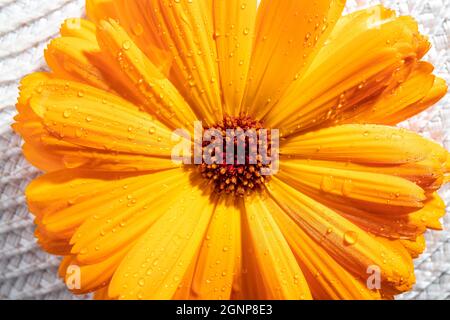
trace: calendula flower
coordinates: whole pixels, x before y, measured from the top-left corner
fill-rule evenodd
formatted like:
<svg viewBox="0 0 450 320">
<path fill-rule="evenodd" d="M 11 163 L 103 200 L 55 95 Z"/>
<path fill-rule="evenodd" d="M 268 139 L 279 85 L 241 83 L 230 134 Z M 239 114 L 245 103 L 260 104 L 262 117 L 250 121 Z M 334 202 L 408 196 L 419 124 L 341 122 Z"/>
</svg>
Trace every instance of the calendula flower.
<svg viewBox="0 0 450 320">
<path fill-rule="evenodd" d="M 433 66 L 421 60 L 431 46 L 411 17 L 399 17 L 392 11 L 379 6 L 342 16 L 344 0 L 263 0 L 259 8 L 256 0 L 87 0 L 87 19 L 69 19 L 62 25 L 61 36 L 50 43 L 45 55 L 50 71 L 31 74 L 22 80 L 15 129 L 25 140 L 23 151 L 28 160 L 46 173 L 32 182 L 26 192 L 30 210 L 36 217 L 36 236 L 44 250 L 64 257 L 59 274 L 69 282 L 78 267 L 79 283 L 71 287 L 76 294 L 95 292 L 98 299 L 386 299 L 412 288 L 414 281 L 413 259 L 425 250 L 424 231 L 438 228 L 446 207 L 436 191 L 449 179 L 449 154 L 443 147 L 395 125 L 435 104 L 446 92 L 445 82 L 432 74 Z M 280 130 L 279 172 L 269 177 L 260 174 L 266 166 L 259 157 L 257 163 L 214 163 L 180 164 L 172 161 L 173 148 L 180 142 L 172 137 L 176 128 L 193 132 L 196 121 L 201 121 L 203 129 L 232 130 Z"/>
</svg>

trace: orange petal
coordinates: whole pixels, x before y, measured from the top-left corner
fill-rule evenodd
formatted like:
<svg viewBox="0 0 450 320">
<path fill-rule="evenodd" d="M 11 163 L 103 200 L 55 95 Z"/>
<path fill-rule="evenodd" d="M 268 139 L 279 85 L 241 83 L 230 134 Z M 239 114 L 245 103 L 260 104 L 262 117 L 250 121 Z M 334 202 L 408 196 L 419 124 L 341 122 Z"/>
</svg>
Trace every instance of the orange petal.
<svg viewBox="0 0 450 320">
<path fill-rule="evenodd" d="M 342 115 L 342 122 L 349 123 L 375 123 L 380 124 L 395 125 L 412 117 L 438 102 L 447 93 L 447 86 L 444 80 L 436 77 L 431 74 L 433 70 L 433 66 L 425 62 L 420 62 L 415 67 L 410 76 L 394 90 L 388 90 L 379 97 L 376 102 L 371 102 L 366 105 Z"/>
<path fill-rule="evenodd" d="M 409 219 L 416 223 L 420 223 L 425 224 L 427 228 L 437 230 L 441 230 L 443 229 L 442 225 L 439 220 L 446 214 L 446 207 L 445 203 L 436 191 L 435 193 L 430 196 L 426 203 L 424 208 L 409 215 Z"/>
<path fill-rule="evenodd" d="M 146 15 L 146 11 L 151 11 L 152 8 L 146 0 L 135 1 L 123 0 L 88 0 L 86 3 L 86 9 L 89 19 L 98 24 L 103 20 L 113 19 L 121 24 L 132 39 L 152 62 L 161 67 L 165 74 L 168 72 L 170 66 L 167 62 L 171 60 L 167 51 L 161 50 L 163 47 L 159 38 L 154 28 Z"/>
<path fill-rule="evenodd" d="M 249 68 L 255 28 L 257 8 L 257 0 L 215 0 L 213 3 L 214 16 L 215 36 L 219 64 L 220 78 L 222 91 L 224 102 L 224 112 L 229 115 L 233 115 L 238 116 L 241 112 L 241 104 L 247 80 L 247 76 Z"/>
<path fill-rule="evenodd" d="M 49 65 L 53 71 L 57 73 L 60 78 L 79 81 L 88 83 L 102 89 L 107 89 L 116 93 L 136 104 L 148 104 L 147 101 L 140 99 L 138 89 L 133 82 L 130 81 L 126 75 L 122 73 L 121 68 L 116 62 L 117 60 L 115 56 L 111 57 L 107 54 L 102 54 L 97 38 L 97 26 L 93 23 L 87 20 L 81 19 L 69 19 L 61 26 L 61 34 L 63 37 L 53 40 L 46 52 L 46 58 Z M 132 43 L 138 43 L 140 50 L 144 50 L 146 56 L 142 59 L 148 59 L 152 58 L 158 66 L 160 72 L 166 76 L 170 67 L 170 60 L 165 53 L 148 42 L 144 46 L 133 35 L 130 30 L 126 30 L 131 34 Z M 155 59 L 155 55 L 162 56 Z M 115 1 L 116 4 L 122 1 Z M 146 52 L 145 47 L 150 53 Z"/>
<path fill-rule="evenodd" d="M 340 19 L 329 40 L 317 56 L 304 76 L 293 82 L 291 86 L 279 103 L 266 118 L 267 123 L 272 127 L 283 128 L 285 135 L 319 126 L 328 126 L 339 120 L 339 117 L 343 111 L 358 107 L 368 101 L 374 100 L 386 90 L 392 90 L 405 80 L 413 68 L 415 61 L 421 58 L 428 48 L 428 41 L 419 33 L 417 24 L 409 17 L 402 17 L 396 18 L 393 12 L 379 6 L 354 13 Z"/>
<path fill-rule="evenodd" d="M 134 199 L 128 200 L 127 195 L 146 186 L 154 177 L 158 178 L 158 175 L 135 176 L 130 174 L 103 173 L 75 170 L 65 170 L 47 174 L 35 180 L 27 187 L 26 194 L 30 211 L 36 215 L 38 224 L 44 231 L 52 236 L 65 239 L 72 236 L 76 229 L 90 217 L 94 216 L 103 210 L 110 212 L 111 201 L 119 196 L 127 198 L 125 206 Z M 172 174 L 176 176 L 176 172 L 169 171 L 164 174 Z"/>
<path fill-rule="evenodd" d="M 259 7 L 256 28 L 256 35 L 253 54 L 248 75 L 248 83 L 244 99 L 242 110 L 260 119 L 275 106 L 293 80 L 308 66 L 323 44 L 340 16 L 346 1 L 334 0 L 320 0 L 316 1 L 302 0 L 263 0 Z"/>
<path fill-rule="evenodd" d="M 91 42 L 92 43 L 96 43 L 96 25 L 88 20 L 79 18 L 71 18 L 66 20 L 65 20 L 60 29 L 61 36 L 66 37 L 73 37 L 83 39 Z"/>
<path fill-rule="evenodd" d="M 407 249 L 413 259 L 417 258 L 423 253 L 426 248 L 426 244 L 425 237 L 422 235 L 415 240 L 401 240 L 401 242 L 406 249 Z"/>
<path fill-rule="evenodd" d="M 219 202 L 210 223 L 197 260 L 195 272 L 193 277 L 191 298 L 203 300 L 226 300 L 230 299 L 234 279 L 236 275 L 238 257 L 241 253 L 241 244 L 240 240 L 241 226 L 240 227 L 241 212 L 233 199 L 224 199 Z"/>
<path fill-rule="evenodd" d="M 192 261 L 178 287 L 177 290 L 172 298 L 172 300 L 191 300 L 193 299 L 192 294 L 192 284 L 195 271 L 196 267 L 196 262 L 198 258 L 198 252 L 197 254 L 192 260 Z"/>
<path fill-rule="evenodd" d="M 336 299 L 342 300 L 379 299 L 380 295 L 378 291 L 368 289 L 365 279 L 357 279 L 339 264 L 339 262 L 333 259 L 320 244 L 315 242 L 270 198 L 265 201 L 271 209 L 273 215 L 296 257 L 297 260 L 307 280 L 314 298 L 323 300 Z"/>
<path fill-rule="evenodd" d="M 84 220 L 71 239 L 73 246 L 71 253 L 77 255 L 78 260 L 83 263 L 93 263 L 103 260 L 118 250 L 136 241 L 169 209 L 174 202 L 188 196 L 190 191 L 185 187 L 191 184 L 188 172 L 181 170 L 170 170 L 142 177 L 133 184 L 128 184 L 126 189 L 118 189 L 119 194 L 115 194 L 113 198 L 109 198 L 107 207 L 100 205 L 96 207 L 96 214 L 92 214 Z M 84 209 L 86 213 L 92 210 Z M 84 206 L 88 207 L 89 201 Z M 73 211 L 78 209 L 73 207 Z"/>
<path fill-rule="evenodd" d="M 65 283 L 70 283 L 71 276 L 74 276 L 70 273 L 67 273 L 70 267 L 74 268 L 79 268 L 80 279 L 79 288 L 75 288 L 71 290 L 74 294 L 86 294 L 97 290 L 107 285 L 118 266 L 130 249 L 130 247 L 126 247 L 114 253 L 102 261 L 97 263 L 88 265 L 80 263 L 75 257 L 70 258 L 69 266 L 67 266 L 63 263 L 60 268 L 61 277 L 65 280 Z"/>
<path fill-rule="evenodd" d="M 86 13 L 89 19 L 94 22 L 98 22 L 106 18 L 113 18 L 117 19 L 119 14 L 117 11 L 113 0 L 86 0 Z"/>
<path fill-rule="evenodd" d="M 70 37 L 61 37 L 53 40 L 52 41 L 45 52 L 45 56 L 47 64 L 57 77 L 69 80 L 84 82 L 88 84 L 104 90 L 111 90 L 105 78 L 100 69 L 92 63 L 89 58 L 89 54 L 99 53 L 99 48 L 96 42 L 94 42 L 80 38 Z"/>
<path fill-rule="evenodd" d="M 106 286 L 102 288 L 95 291 L 94 296 L 93 298 L 96 300 L 115 300 L 110 297 L 109 298 L 108 291 L 108 286 Z"/>
<path fill-rule="evenodd" d="M 435 159 L 443 163 L 447 158 L 447 151 L 437 144 L 423 138 L 417 134 L 406 130 L 393 127 L 374 125 L 357 125 L 350 124 L 327 128 L 290 138 L 283 142 L 280 150 L 281 154 L 295 156 L 310 159 L 342 161 L 349 161 L 359 163 L 380 164 L 401 164 L 413 162 L 418 162 L 427 159 Z"/>
<path fill-rule="evenodd" d="M 336 198 L 342 201 L 345 200 L 358 207 L 375 207 L 379 206 L 387 210 L 398 207 L 421 208 L 426 197 L 423 189 L 408 180 L 398 177 L 369 172 L 362 172 L 354 171 L 343 168 L 339 168 L 317 165 L 316 163 L 302 160 L 290 160 L 281 162 L 281 168 L 280 172 L 277 176 L 284 181 L 300 190 L 317 194 L 321 194 L 323 197 Z"/>
<path fill-rule="evenodd" d="M 139 240 L 121 264 L 114 275 L 109 288 L 109 295 L 123 299 L 168 299 L 172 298 L 188 269 L 200 246 L 214 210 L 216 202 L 204 193 L 205 185 L 193 186 L 189 195 L 183 199 L 180 199 L 154 224 L 147 231 Z"/>
<path fill-rule="evenodd" d="M 416 210 L 397 215 L 389 214 L 380 214 L 376 212 L 371 212 L 369 208 L 358 208 L 344 201 L 340 202 L 323 198 L 316 200 L 337 212 L 350 221 L 357 225 L 361 228 L 372 234 L 392 239 L 414 239 L 425 232 L 429 228 L 439 228 L 440 225 L 439 220 L 445 213 L 445 205 L 439 197 L 435 195 L 424 202 L 424 207 Z"/>
<path fill-rule="evenodd" d="M 128 35 L 115 21 L 111 20 L 109 22 L 103 21 L 98 31 L 98 39 L 103 53 L 109 56 L 112 61 L 116 61 L 117 67 L 130 84 L 136 86 L 134 91 L 142 106 L 151 114 L 173 129 L 184 128 L 192 128 L 196 120 L 196 116 L 177 90 L 167 78 L 163 75 L 158 67 L 152 63 L 134 43 Z"/>
<path fill-rule="evenodd" d="M 223 119 L 218 66 L 216 61 L 217 56 L 215 43 L 213 39 L 214 27 L 213 29 L 212 3 L 201 0 L 182 1 L 172 0 L 148 0 L 146 12 L 148 18 L 157 28 L 157 35 L 165 45 L 166 49 L 170 51 L 174 60 L 170 79 L 186 100 L 194 109 L 200 120 L 212 125 Z"/>
<path fill-rule="evenodd" d="M 85 147 L 103 150 L 135 154 L 153 155 L 159 157 L 170 157 L 173 144 L 171 140 L 172 134 L 168 128 L 156 121 L 150 116 L 138 110 L 138 108 L 123 99 L 92 87 L 77 83 L 59 80 L 46 81 L 42 87 L 38 87 L 30 100 L 30 105 L 33 111 L 41 118 L 46 130 L 63 141 Z"/>
<path fill-rule="evenodd" d="M 13 127 L 26 139 L 25 154 L 36 166 L 47 171 L 54 171 L 66 167 L 72 168 L 79 167 L 91 168 L 95 170 L 123 170 L 127 171 L 146 170 L 157 170 L 179 166 L 170 160 L 172 149 L 176 142 L 172 141 L 172 134 L 169 129 L 143 112 L 139 112 L 137 107 L 118 97 L 101 90 L 78 83 L 68 81 L 52 79 L 45 74 L 34 74 L 25 78 L 22 82 L 20 98 L 17 107 L 19 114 Z M 151 156 L 147 153 L 150 149 L 154 151 Z M 141 148 L 137 142 L 141 138 Z M 114 114 L 120 118 L 114 120 Z"/>
<path fill-rule="evenodd" d="M 358 227 L 329 208 L 317 202 L 284 183 L 277 178 L 273 178 L 269 187 L 269 192 L 278 205 L 316 242 L 320 244 L 338 263 L 352 273 L 361 277 L 367 277 L 367 271 L 370 266 L 378 266 L 381 270 L 381 279 L 384 284 L 399 291 L 409 290 L 414 282 L 414 268 L 409 254 L 399 242 L 387 240 L 383 238 L 374 237 Z"/>
<path fill-rule="evenodd" d="M 63 234 L 54 234 L 47 232 L 42 226 L 38 225 L 35 232 L 35 236 L 40 247 L 46 252 L 55 255 L 59 256 L 70 255 L 71 247 L 69 243 L 70 238 L 70 234 L 67 235 Z M 38 223 L 39 219 L 35 221 Z"/>
<path fill-rule="evenodd" d="M 245 228 L 244 232 L 248 232 L 251 238 L 252 248 L 245 248 L 245 254 L 252 254 L 254 262 L 255 269 L 248 270 L 249 273 L 259 273 L 262 281 L 262 285 L 264 289 L 264 299 L 280 299 L 285 300 L 312 299 L 308 285 L 291 249 L 288 244 L 264 200 L 259 197 L 255 197 L 245 203 Z"/>
</svg>

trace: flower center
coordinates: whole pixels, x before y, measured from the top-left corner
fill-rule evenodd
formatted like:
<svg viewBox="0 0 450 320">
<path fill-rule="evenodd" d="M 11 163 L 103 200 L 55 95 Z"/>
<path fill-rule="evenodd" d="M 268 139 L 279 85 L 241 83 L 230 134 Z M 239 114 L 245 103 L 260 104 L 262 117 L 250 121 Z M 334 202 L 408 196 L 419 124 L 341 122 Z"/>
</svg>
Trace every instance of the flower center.
<svg viewBox="0 0 450 320">
<path fill-rule="evenodd" d="M 203 142 L 203 163 L 198 166 L 201 174 L 203 178 L 208 179 L 214 188 L 215 192 L 236 195 L 241 197 L 249 194 L 254 191 L 262 191 L 265 183 L 269 180 L 269 176 L 264 174 L 264 169 L 270 168 L 271 144 L 271 135 L 269 130 L 263 129 L 262 123 L 247 116 L 234 117 L 230 116 L 225 116 L 222 122 L 210 128 L 206 128 L 205 135 L 207 142 Z"/>
</svg>

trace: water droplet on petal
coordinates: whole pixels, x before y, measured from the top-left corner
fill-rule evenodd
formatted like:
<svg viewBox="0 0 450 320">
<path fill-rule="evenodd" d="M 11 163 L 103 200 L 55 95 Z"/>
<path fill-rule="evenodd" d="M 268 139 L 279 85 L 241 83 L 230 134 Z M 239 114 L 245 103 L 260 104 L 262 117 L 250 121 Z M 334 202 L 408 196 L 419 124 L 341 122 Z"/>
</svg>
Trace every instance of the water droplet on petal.
<svg viewBox="0 0 450 320">
<path fill-rule="evenodd" d="M 322 180 L 321 187 L 322 191 L 327 192 L 331 192 L 334 188 L 334 178 L 331 176 L 324 176 Z"/>
<path fill-rule="evenodd" d="M 131 42 L 128 40 L 127 40 L 123 42 L 122 46 L 124 50 L 129 50 L 131 47 Z"/>
<path fill-rule="evenodd" d="M 70 110 L 65 110 L 63 113 L 63 117 L 67 119 L 71 117 L 72 113 Z"/>
<path fill-rule="evenodd" d="M 347 197 L 348 197 L 352 194 L 353 188 L 353 183 L 352 181 L 347 179 L 347 180 L 344 181 L 342 188 L 342 194 Z"/>
<path fill-rule="evenodd" d="M 355 245 L 358 240 L 358 234 L 354 231 L 347 231 L 344 235 L 344 241 L 346 245 Z"/>
</svg>

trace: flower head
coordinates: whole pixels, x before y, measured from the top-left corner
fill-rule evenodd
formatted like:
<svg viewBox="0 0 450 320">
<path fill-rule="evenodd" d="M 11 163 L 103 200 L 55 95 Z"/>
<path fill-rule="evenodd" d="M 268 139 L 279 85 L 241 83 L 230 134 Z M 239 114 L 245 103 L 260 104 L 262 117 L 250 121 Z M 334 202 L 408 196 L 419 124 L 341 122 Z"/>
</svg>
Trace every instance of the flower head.
<svg viewBox="0 0 450 320">
<path fill-rule="evenodd" d="M 87 19 L 69 19 L 62 25 L 61 36 L 50 43 L 44 55 L 51 71 L 31 74 L 22 80 L 15 129 L 26 140 L 22 152 L 31 163 L 47 173 L 32 182 L 26 192 L 30 210 L 36 217 L 36 236 L 44 250 L 64 257 L 59 274 L 68 281 L 73 266 L 79 267 L 79 285 L 71 288 L 76 294 L 95 292 L 98 299 L 367 299 L 388 298 L 410 289 L 414 283 L 413 259 L 425 249 L 423 233 L 428 229 L 438 229 L 446 207 L 436 191 L 449 179 L 449 153 L 439 145 L 395 125 L 430 107 L 446 93 L 445 81 L 433 75 L 433 66 L 421 60 L 431 46 L 411 17 L 397 17 L 393 11 L 379 6 L 342 16 L 345 0 L 263 0 L 258 8 L 256 0 L 87 0 Z M 280 132 L 279 148 L 269 141 L 265 149 L 280 169 L 273 176 L 264 176 L 260 170 L 270 166 L 259 153 L 256 157 L 223 154 L 205 143 L 188 145 L 188 151 L 200 146 L 200 163 L 182 164 L 171 161 L 177 142 L 173 137 L 174 130 L 195 131 L 195 123 L 201 121 L 203 131 L 210 129 L 220 134 L 209 141 L 228 150 L 262 151 L 252 134 Z M 249 131 L 241 140 L 229 132 Z M 203 155 L 210 150 L 211 164 Z"/>
</svg>

